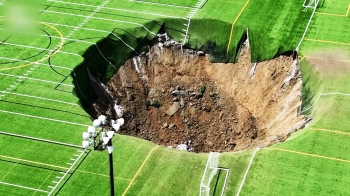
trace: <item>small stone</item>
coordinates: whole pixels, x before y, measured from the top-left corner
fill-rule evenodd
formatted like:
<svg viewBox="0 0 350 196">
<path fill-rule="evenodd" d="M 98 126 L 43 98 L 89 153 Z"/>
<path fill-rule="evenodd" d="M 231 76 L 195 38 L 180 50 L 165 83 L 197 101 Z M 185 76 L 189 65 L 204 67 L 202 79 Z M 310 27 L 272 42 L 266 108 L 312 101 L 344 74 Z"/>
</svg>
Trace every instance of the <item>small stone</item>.
<svg viewBox="0 0 350 196">
<path fill-rule="evenodd" d="M 174 103 L 168 108 L 169 109 L 164 112 L 166 113 L 170 116 L 171 116 L 177 112 L 180 108 L 180 106 L 179 102 L 176 102 Z"/>
<path fill-rule="evenodd" d="M 184 108 L 185 104 L 184 100 L 181 98 L 180 101 L 180 108 Z"/>
<path fill-rule="evenodd" d="M 168 128 L 171 129 L 176 126 L 174 123 L 171 123 Z"/>
</svg>

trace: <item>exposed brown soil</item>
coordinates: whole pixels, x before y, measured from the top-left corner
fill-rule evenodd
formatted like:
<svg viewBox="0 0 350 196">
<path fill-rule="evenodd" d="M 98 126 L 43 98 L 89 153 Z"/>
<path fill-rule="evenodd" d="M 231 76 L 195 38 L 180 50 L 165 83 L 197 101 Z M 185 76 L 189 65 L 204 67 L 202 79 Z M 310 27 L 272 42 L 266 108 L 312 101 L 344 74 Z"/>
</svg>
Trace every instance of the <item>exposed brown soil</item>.
<svg viewBox="0 0 350 196">
<path fill-rule="evenodd" d="M 280 141 L 284 141 L 290 133 L 300 128 L 305 122 L 305 118 L 298 115 L 298 110 L 301 104 L 300 98 L 302 85 L 299 69 L 299 64 L 293 64 L 292 56 L 281 56 L 275 59 L 264 62 L 258 63 L 254 75 L 250 75 L 252 64 L 250 60 L 249 49 L 243 48 L 238 63 L 209 63 L 209 55 L 201 56 L 195 55 L 195 51 L 187 50 L 182 54 L 180 48 L 174 45 L 161 47 L 155 45 L 150 48 L 150 52 L 140 57 L 138 62 L 137 57 L 128 60 L 111 79 L 107 84 L 107 88 L 117 103 L 125 108 L 124 114 L 125 124 L 119 133 L 146 139 L 162 145 L 175 147 L 180 144 L 188 144 L 189 150 L 197 152 L 221 151 L 229 151 L 253 148 L 259 146 L 267 146 Z M 160 107 L 146 106 L 147 100 L 149 100 L 148 104 L 161 103 Z M 186 94 L 175 96 L 171 94 L 175 90 Z M 293 76 L 290 81 L 284 82 L 289 75 Z M 171 105 L 173 110 L 169 111 Z"/>
</svg>

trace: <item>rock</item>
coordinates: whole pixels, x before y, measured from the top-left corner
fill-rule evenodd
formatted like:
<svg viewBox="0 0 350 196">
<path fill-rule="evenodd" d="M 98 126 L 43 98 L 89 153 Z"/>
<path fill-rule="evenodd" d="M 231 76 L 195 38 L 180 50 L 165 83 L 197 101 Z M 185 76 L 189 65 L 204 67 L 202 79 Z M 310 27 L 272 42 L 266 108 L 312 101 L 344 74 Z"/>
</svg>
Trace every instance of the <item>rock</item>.
<svg viewBox="0 0 350 196">
<path fill-rule="evenodd" d="M 167 114 L 170 116 L 171 116 L 177 112 L 180 108 L 180 104 L 179 102 L 175 102 L 164 112 Z"/>
<path fill-rule="evenodd" d="M 181 98 L 180 101 L 180 108 L 184 108 L 185 104 L 184 100 Z"/>
<path fill-rule="evenodd" d="M 174 96 L 179 95 L 188 95 L 188 93 L 186 91 L 182 90 L 175 90 L 170 93 Z"/>
<path fill-rule="evenodd" d="M 178 150 L 187 151 L 187 145 L 185 144 L 181 144 L 177 146 L 176 149 Z"/>
<path fill-rule="evenodd" d="M 163 128 L 167 128 L 168 126 L 167 122 L 166 124 L 165 122 L 162 127 Z"/>
<path fill-rule="evenodd" d="M 202 51 L 198 51 L 197 54 L 199 56 L 205 56 L 205 53 Z"/>
<path fill-rule="evenodd" d="M 171 129 L 176 126 L 174 123 L 171 123 L 168 128 Z"/>
<path fill-rule="evenodd" d="M 173 100 L 173 102 L 178 102 L 179 100 L 179 98 L 178 97 L 174 97 Z M 180 105 L 181 105 L 181 104 L 180 103 Z"/>
</svg>

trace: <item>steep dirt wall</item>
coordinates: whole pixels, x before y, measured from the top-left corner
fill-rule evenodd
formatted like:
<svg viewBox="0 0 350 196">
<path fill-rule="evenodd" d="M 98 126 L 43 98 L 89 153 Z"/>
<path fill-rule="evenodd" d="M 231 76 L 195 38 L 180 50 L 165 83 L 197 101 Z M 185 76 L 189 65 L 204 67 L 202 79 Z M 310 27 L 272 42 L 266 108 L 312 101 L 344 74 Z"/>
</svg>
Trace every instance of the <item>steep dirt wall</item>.
<svg viewBox="0 0 350 196">
<path fill-rule="evenodd" d="M 276 142 L 285 140 L 289 134 L 302 126 L 305 122 L 304 117 L 298 115 L 298 110 L 301 104 L 300 95 L 302 85 L 298 63 L 293 61 L 292 56 L 281 56 L 271 60 L 257 64 L 254 69 L 254 64 L 250 63 L 249 48 L 243 48 L 237 64 L 209 63 L 209 55 L 200 56 L 196 51 L 185 49 L 183 54 L 178 46 L 173 45 L 165 46 L 156 43 L 146 55 L 129 59 L 110 80 L 106 87 L 118 104 L 125 108 L 124 112 L 125 126 L 120 133 L 139 137 L 162 145 L 175 147 L 181 144 L 186 144 L 188 150 L 197 152 L 224 151 L 238 150 L 270 145 Z M 104 114 L 103 106 L 96 104 L 100 111 Z"/>
</svg>

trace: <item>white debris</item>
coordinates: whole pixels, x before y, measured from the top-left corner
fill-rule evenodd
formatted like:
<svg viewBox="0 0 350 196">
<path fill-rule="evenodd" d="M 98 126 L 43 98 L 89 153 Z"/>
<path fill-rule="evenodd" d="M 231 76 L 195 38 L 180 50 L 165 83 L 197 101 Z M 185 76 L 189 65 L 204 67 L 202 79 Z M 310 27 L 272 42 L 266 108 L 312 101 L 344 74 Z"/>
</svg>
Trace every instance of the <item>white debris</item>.
<svg viewBox="0 0 350 196">
<path fill-rule="evenodd" d="M 137 61 L 136 57 L 133 58 L 133 64 L 134 62 L 135 70 L 138 72 L 136 73 L 140 73 L 139 65 Z"/>
<path fill-rule="evenodd" d="M 250 73 L 250 77 L 254 76 L 256 70 L 257 64 L 258 63 L 254 63 L 251 69 Z"/>
<path fill-rule="evenodd" d="M 181 144 L 177 146 L 176 149 L 178 150 L 187 151 L 187 145 L 185 144 Z"/>
<path fill-rule="evenodd" d="M 123 115 L 123 111 L 124 111 L 123 107 L 115 104 L 114 109 L 118 117 L 122 117 Z"/>
<path fill-rule="evenodd" d="M 159 41 L 158 46 L 159 48 L 163 50 L 163 46 L 164 44 L 160 42 Z"/>
</svg>

